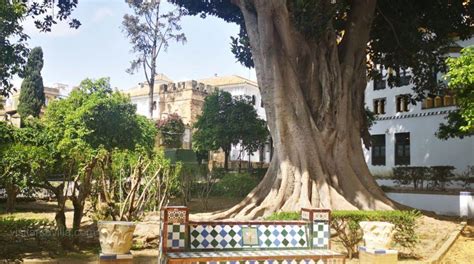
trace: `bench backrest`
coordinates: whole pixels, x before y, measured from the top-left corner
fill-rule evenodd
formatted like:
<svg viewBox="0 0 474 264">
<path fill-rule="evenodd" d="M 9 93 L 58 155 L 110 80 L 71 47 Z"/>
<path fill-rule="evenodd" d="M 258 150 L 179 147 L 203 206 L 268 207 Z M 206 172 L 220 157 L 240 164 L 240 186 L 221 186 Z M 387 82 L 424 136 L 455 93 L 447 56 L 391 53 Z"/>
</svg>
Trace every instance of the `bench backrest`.
<svg viewBox="0 0 474 264">
<path fill-rule="evenodd" d="M 189 221 L 188 210 L 184 207 L 165 207 L 162 213 L 163 232 L 162 243 L 162 248 L 163 252 L 221 250 L 269 249 L 307 249 L 311 248 L 324 249 L 329 249 L 329 242 L 330 234 L 329 230 L 330 220 L 330 211 L 322 209 L 302 209 L 302 216 L 303 220 L 299 221 Z"/>
</svg>

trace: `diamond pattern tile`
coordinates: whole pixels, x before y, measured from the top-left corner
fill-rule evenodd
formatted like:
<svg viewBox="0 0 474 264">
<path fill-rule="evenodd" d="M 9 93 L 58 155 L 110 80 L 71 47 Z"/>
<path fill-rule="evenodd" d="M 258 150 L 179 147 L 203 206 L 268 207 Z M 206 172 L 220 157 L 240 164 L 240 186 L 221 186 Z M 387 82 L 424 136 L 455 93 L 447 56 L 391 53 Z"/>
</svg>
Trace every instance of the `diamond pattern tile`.
<svg viewBox="0 0 474 264">
<path fill-rule="evenodd" d="M 260 248 L 299 248 L 308 247 L 307 239 L 306 226 L 300 225 L 258 225 L 259 244 Z"/>
<path fill-rule="evenodd" d="M 190 249 L 233 249 L 242 248 L 242 230 L 241 226 L 237 225 L 190 225 Z"/>
</svg>

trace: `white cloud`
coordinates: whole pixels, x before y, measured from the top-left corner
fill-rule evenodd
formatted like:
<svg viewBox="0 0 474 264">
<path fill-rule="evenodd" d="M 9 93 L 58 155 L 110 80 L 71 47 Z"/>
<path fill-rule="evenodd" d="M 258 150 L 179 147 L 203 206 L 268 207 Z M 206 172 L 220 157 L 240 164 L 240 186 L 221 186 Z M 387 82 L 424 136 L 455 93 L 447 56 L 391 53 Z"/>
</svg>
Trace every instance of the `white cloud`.
<svg viewBox="0 0 474 264">
<path fill-rule="evenodd" d="M 93 16 L 93 22 L 99 22 L 109 17 L 112 17 L 114 14 L 112 10 L 112 9 L 105 7 L 99 7 L 95 12 Z"/>
</svg>

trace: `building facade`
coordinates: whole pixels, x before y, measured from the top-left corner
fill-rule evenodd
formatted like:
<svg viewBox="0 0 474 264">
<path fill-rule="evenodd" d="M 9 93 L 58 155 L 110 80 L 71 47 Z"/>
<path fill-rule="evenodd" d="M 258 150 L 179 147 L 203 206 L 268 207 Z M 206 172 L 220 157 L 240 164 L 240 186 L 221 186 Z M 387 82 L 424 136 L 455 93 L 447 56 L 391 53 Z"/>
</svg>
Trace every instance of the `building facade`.
<svg viewBox="0 0 474 264">
<path fill-rule="evenodd" d="M 407 98 L 413 92 L 409 71 L 402 78 L 402 86 L 389 88 L 385 79 L 377 81 L 370 81 L 367 86 L 365 94 L 365 102 L 367 107 L 376 114 L 376 122 L 370 130 L 372 137 L 372 147 L 368 150 L 364 150 L 365 159 L 373 175 L 390 175 L 394 166 L 443 166 L 447 165 L 455 167 L 455 172 L 459 174 L 465 171 L 468 166 L 474 166 L 474 137 L 456 138 L 445 140 L 438 139 L 435 134 L 439 127 L 439 123 L 445 123 L 447 115 L 456 109 L 455 97 L 446 92 L 433 97 L 429 97 L 422 102 L 418 102 L 416 105 L 410 104 Z M 474 45 L 474 39 L 464 41 L 458 41 L 459 47 Z M 458 56 L 460 53 L 452 53 L 448 56 Z"/>
<path fill-rule="evenodd" d="M 181 82 L 174 82 L 164 74 L 159 74 L 155 76 L 154 106 L 153 119 L 158 120 L 163 119 L 172 114 L 176 114 L 181 117 L 186 127 L 185 133 L 183 137 L 183 148 L 192 148 L 192 127 L 201 113 L 205 98 L 207 96 L 217 89 L 228 92 L 233 96 L 249 96 L 260 118 L 265 119 L 265 113 L 261 99 L 257 83 L 239 76 L 227 76 Z M 232 146 L 230 157 L 230 161 L 246 161 L 264 163 L 268 163 L 270 160 L 271 147 L 269 143 L 265 147 L 250 155 L 244 151 L 241 151 L 239 144 Z M 138 86 L 123 92 L 130 96 L 132 103 L 136 105 L 139 114 L 149 117 L 148 105 L 149 101 L 148 92 L 148 86 L 145 84 L 139 84 Z M 218 162 L 223 162 L 223 155 L 219 152 L 214 152 L 212 159 Z"/>
</svg>

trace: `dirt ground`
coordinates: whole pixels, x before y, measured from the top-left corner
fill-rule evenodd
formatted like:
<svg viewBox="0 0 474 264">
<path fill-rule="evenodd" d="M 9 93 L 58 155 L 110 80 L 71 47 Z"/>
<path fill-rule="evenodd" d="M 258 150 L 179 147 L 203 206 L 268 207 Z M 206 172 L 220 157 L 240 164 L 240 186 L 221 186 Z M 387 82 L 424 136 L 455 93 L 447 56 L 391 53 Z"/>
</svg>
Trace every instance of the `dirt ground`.
<svg viewBox="0 0 474 264">
<path fill-rule="evenodd" d="M 461 233 L 461 234 L 441 262 L 443 264 L 449 264 L 470 263 L 474 263 L 474 220 L 471 220 Z"/>
<path fill-rule="evenodd" d="M 406 263 L 419 263 L 425 261 L 437 251 L 439 247 L 443 244 L 451 232 L 458 227 L 460 220 L 449 218 L 435 218 L 423 216 L 418 220 L 417 227 L 417 233 L 420 239 L 420 243 L 413 250 L 405 249 L 399 249 L 401 253 L 401 262 Z M 471 222 L 471 226 L 465 229 L 463 234 L 445 257 L 442 263 L 474 263 L 474 227 Z M 46 218 L 54 221 L 54 213 L 55 203 L 42 201 L 35 202 L 24 202 L 18 204 L 17 211 L 13 216 L 17 218 Z M 56 263 L 96 263 L 98 248 L 91 250 L 87 250 L 63 254 L 55 256 Z M 158 254 L 156 249 L 134 250 L 135 263 L 154 263 Z M 219 199 L 211 199 L 209 211 L 228 208 L 237 203 L 240 199 L 219 197 Z M 52 256 L 44 255 L 45 252 L 34 252 L 23 255 L 28 259 L 49 259 Z M 194 201 L 188 206 L 192 208 L 191 213 L 195 213 L 205 211 L 202 205 L 199 201 Z M 68 226 L 72 221 L 72 212 L 70 208 L 66 214 Z M 357 258 L 346 262 L 349 263 L 358 263 Z M 337 247 L 337 243 L 333 243 L 335 250 L 344 251 Z M 90 219 L 84 217 L 85 222 L 90 223 Z M 7 216 L 4 214 L 0 213 L 0 217 Z M 179 200 L 173 202 L 179 205 Z M 29 260 L 24 263 L 31 263 Z"/>
</svg>

